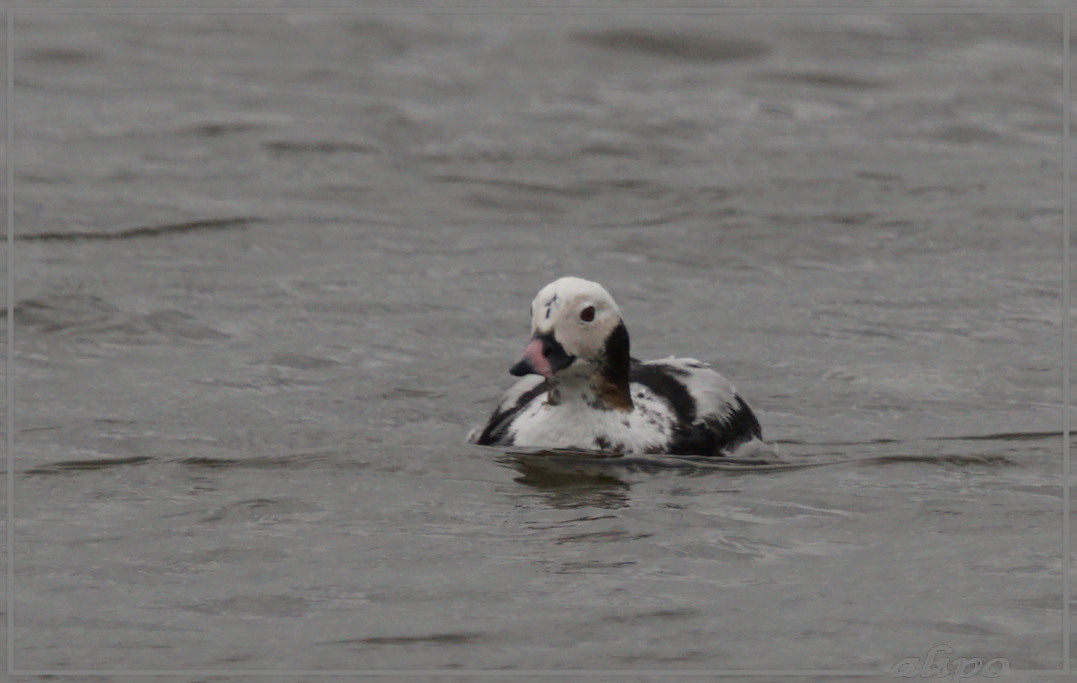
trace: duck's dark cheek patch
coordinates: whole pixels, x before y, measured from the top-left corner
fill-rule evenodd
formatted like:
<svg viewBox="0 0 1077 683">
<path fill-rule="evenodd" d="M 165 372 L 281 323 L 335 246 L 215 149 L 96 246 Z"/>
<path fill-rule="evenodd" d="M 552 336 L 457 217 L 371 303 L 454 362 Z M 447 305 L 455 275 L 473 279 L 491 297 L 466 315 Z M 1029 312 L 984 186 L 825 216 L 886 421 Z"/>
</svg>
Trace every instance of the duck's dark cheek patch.
<svg viewBox="0 0 1077 683">
<path fill-rule="evenodd" d="M 552 371 L 556 372 L 568 367 L 575 360 L 575 356 L 568 354 L 562 345 L 551 335 L 541 335 L 543 346 L 543 354 L 549 363 Z"/>
</svg>

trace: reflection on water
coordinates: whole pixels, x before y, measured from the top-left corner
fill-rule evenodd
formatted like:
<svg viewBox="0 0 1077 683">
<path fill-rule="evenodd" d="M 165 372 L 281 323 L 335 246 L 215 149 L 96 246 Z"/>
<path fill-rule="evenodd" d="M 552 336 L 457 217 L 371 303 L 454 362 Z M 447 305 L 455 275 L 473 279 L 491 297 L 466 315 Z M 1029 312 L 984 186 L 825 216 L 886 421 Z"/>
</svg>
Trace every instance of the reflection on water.
<svg viewBox="0 0 1077 683">
<path fill-rule="evenodd" d="M 612 509 L 629 506 L 630 501 L 629 490 L 631 485 L 616 478 L 618 477 L 602 474 L 592 474 L 551 472 L 540 468 L 530 468 L 525 465 L 520 467 L 521 475 L 512 481 L 534 489 L 539 493 L 544 503 L 552 508 L 561 509 L 593 508 Z"/>
</svg>

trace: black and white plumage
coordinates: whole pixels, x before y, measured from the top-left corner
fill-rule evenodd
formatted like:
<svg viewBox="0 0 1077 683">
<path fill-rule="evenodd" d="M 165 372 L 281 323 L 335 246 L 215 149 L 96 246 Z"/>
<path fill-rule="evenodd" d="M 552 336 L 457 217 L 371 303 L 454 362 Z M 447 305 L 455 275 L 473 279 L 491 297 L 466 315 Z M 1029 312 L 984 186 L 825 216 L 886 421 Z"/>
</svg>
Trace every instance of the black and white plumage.
<svg viewBox="0 0 1077 683">
<path fill-rule="evenodd" d="M 511 374 L 524 377 L 506 393 L 485 426 L 472 432 L 468 440 L 481 445 L 587 449 L 621 453 L 671 454 L 721 456 L 761 439 L 760 423 L 730 382 L 702 362 L 693 359 L 675 358 L 643 362 L 630 357 L 628 333 L 615 301 L 600 284 L 566 276 L 544 287 L 532 302 L 532 337 Z"/>
</svg>

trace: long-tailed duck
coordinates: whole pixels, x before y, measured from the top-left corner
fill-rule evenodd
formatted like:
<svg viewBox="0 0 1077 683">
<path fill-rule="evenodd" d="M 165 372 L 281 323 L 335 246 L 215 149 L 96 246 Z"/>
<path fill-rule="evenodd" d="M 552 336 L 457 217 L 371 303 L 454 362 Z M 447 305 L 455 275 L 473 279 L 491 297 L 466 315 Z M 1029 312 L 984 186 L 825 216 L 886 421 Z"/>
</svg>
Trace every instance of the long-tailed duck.
<svg viewBox="0 0 1077 683">
<path fill-rule="evenodd" d="M 507 392 L 483 429 L 473 430 L 468 440 L 481 445 L 586 449 L 606 452 L 722 456 L 749 442 L 761 440 L 761 425 L 730 382 L 697 359 L 673 358 L 643 362 L 630 357 L 629 336 L 618 307 L 609 293 L 600 284 L 573 277 L 563 277 L 541 289 L 531 305 L 532 337 L 519 361 L 510 369 L 512 375 L 524 377 Z"/>
</svg>

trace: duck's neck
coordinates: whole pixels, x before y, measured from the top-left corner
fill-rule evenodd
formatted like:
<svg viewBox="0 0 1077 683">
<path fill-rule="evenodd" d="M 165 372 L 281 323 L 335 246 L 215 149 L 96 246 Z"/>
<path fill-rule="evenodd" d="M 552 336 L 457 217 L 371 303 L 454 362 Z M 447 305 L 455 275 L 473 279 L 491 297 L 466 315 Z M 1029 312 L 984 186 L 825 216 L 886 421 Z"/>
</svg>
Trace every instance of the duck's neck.
<svg viewBox="0 0 1077 683">
<path fill-rule="evenodd" d="M 624 324 L 620 322 L 607 339 L 605 352 L 595 371 L 590 374 L 556 379 L 552 378 L 548 380 L 549 389 L 548 402 L 554 404 L 582 402 L 594 409 L 629 411 L 634 408 L 629 387 L 630 360 L 629 337 Z"/>
</svg>

